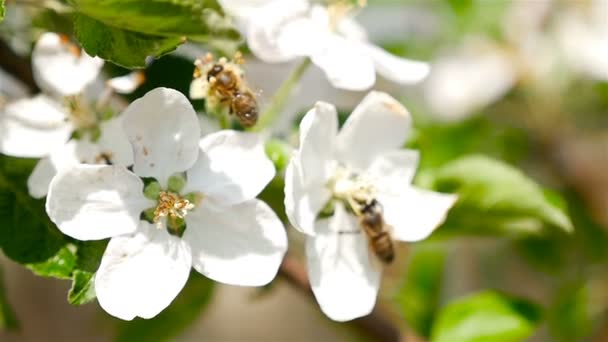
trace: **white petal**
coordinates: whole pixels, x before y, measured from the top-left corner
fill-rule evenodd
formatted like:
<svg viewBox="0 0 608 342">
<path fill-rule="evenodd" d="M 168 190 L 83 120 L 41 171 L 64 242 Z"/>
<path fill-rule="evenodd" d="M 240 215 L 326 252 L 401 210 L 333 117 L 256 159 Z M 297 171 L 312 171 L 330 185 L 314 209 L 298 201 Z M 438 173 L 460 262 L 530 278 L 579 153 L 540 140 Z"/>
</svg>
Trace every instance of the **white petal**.
<svg viewBox="0 0 608 342">
<path fill-rule="evenodd" d="M 306 253 L 308 261 L 308 269 L 312 290 L 323 312 L 332 319 L 338 321 L 347 321 L 370 314 L 374 306 L 380 283 L 380 273 L 370 261 L 369 246 L 366 236 L 362 233 L 354 216 L 347 214 L 342 206 L 336 206 L 336 212 L 331 219 L 320 220 L 317 224 L 317 235 L 307 237 L 306 248 Z"/>
<path fill-rule="evenodd" d="M 141 71 L 135 71 L 126 75 L 112 78 L 107 81 L 107 85 L 111 87 L 115 92 L 122 94 L 129 94 L 133 92 L 141 85 L 145 82 L 145 74 Z"/>
<path fill-rule="evenodd" d="M 398 57 L 391 54 L 382 49 L 370 44 L 366 44 L 367 50 L 373 60 L 377 72 L 389 80 L 402 84 L 411 84 L 419 82 L 426 78 L 430 71 L 430 67 L 428 63 Z"/>
<path fill-rule="evenodd" d="M 134 152 L 134 172 L 139 176 L 156 178 L 162 185 L 166 185 L 168 179 L 173 173 L 186 171 L 194 164 L 198 155 L 198 142 L 200 138 L 200 129 L 197 116 L 186 96 L 175 90 L 166 88 L 156 88 L 132 103 L 123 113 L 124 127 Z"/>
<path fill-rule="evenodd" d="M 66 170 L 59 172 L 56 177 L 52 180 L 47 198 L 46 207 L 47 214 L 63 233 L 79 240 L 96 240 L 128 233 L 135 231 L 139 223 L 140 214 L 144 209 L 152 207 L 154 202 L 143 197 L 143 183 L 141 179 L 123 167 L 113 166 L 85 165 L 77 165 Z"/>
<path fill-rule="evenodd" d="M 97 143 L 99 146 L 99 150 L 108 156 L 112 165 L 125 166 L 133 165 L 133 152 L 126 133 L 123 127 L 123 115 L 103 122 L 100 125 L 101 134 Z"/>
<path fill-rule="evenodd" d="M 302 177 L 303 173 L 300 165 L 301 159 L 296 151 L 286 169 L 285 178 L 285 196 L 284 203 L 287 216 L 290 222 L 295 228 L 303 233 L 310 235 L 315 235 L 314 224 L 319 212 L 321 211 L 332 195 L 325 185 L 325 181 L 320 181 L 305 183 Z"/>
<path fill-rule="evenodd" d="M 248 18 L 249 22 L 247 29 L 247 44 L 255 56 L 267 63 L 277 63 L 289 61 L 296 57 L 295 53 L 283 49 L 279 44 L 279 39 L 283 33 L 284 26 L 295 19 L 305 17 L 309 6 L 308 1 L 302 0 L 283 1 L 279 0 L 270 2 L 256 11 Z"/>
<path fill-rule="evenodd" d="M 226 207 L 215 206 L 208 202 L 197 208 L 186 217 L 187 227 L 183 237 L 191 246 L 193 258 L 193 267 L 202 274 L 216 281 L 229 284 L 247 286 L 260 286 L 269 283 L 275 276 L 287 248 L 287 238 L 283 225 L 270 207 L 261 201 L 255 199 L 233 206 Z"/>
<path fill-rule="evenodd" d="M 0 115 L 0 152 L 9 155 L 21 157 L 41 157 L 47 155 L 54 150 L 65 144 L 72 132 L 72 127 L 67 120 L 67 114 L 59 104 L 50 98 L 43 95 L 39 95 L 29 99 L 22 99 L 8 104 Z"/>
<path fill-rule="evenodd" d="M 272 179 L 275 174 L 274 166 L 265 154 L 264 143 L 260 135 L 252 133 L 246 133 L 228 130 L 224 130 L 204 137 L 200 142 L 200 154 L 194 166 L 187 172 L 188 180 L 185 192 L 198 191 L 218 202 L 227 205 L 239 203 L 256 197 Z"/>
<path fill-rule="evenodd" d="M 411 126 L 411 118 L 409 112 L 397 101 L 386 93 L 371 91 L 355 109 L 343 126 L 338 136 L 337 145 L 339 159 L 348 165 L 357 169 L 366 170 L 374 158 L 380 154 L 399 148 L 404 144 Z"/>
<path fill-rule="evenodd" d="M 297 17 L 284 24 L 279 35 L 278 34 L 276 43 L 280 50 L 292 55 L 299 56 L 310 56 L 321 51 L 323 47 L 322 43 L 330 33 L 327 26 L 321 26 L 317 24 L 313 18 L 307 17 Z"/>
<path fill-rule="evenodd" d="M 414 177 L 419 160 L 419 152 L 416 150 L 397 150 L 382 154 L 374 159 L 367 173 L 374 181 L 374 185 L 382 189 L 392 190 L 396 192 L 409 187 Z"/>
<path fill-rule="evenodd" d="M 395 239 L 403 241 L 418 241 L 426 238 L 444 221 L 449 209 L 453 206 L 457 199 L 456 195 L 440 193 L 413 187 L 408 190 L 397 193 L 380 193 L 377 198 L 384 210 L 384 217 L 387 224 L 393 227 L 393 235 Z"/>
<path fill-rule="evenodd" d="M 336 108 L 331 104 L 323 102 L 317 102 L 314 108 L 305 115 L 300 124 L 300 144 L 298 158 L 300 158 L 301 177 L 304 184 L 309 184 L 326 181 L 328 177 L 329 167 L 329 163 L 334 159 L 334 148 L 336 141 L 338 126 L 338 121 Z"/>
<path fill-rule="evenodd" d="M 43 158 L 39 161 L 28 179 L 28 190 L 31 196 L 35 198 L 41 198 L 46 196 L 52 179 L 60 171 L 66 170 L 71 167 L 82 163 L 95 164 L 99 163 L 97 159 L 100 154 L 99 146 L 84 140 L 70 140 L 69 142 L 54 151 L 48 156 Z"/>
<path fill-rule="evenodd" d="M 304 0 L 295 0 L 291 1 L 273 1 L 262 7 L 253 14 L 249 19 L 249 24 L 247 28 L 247 43 L 253 53 L 259 58 L 265 62 L 270 63 L 275 63 L 289 61 L 297 56 L 291 52 L 283 50 L 279 43 L 279 38 L 283 32 L 284 25 L 295 19 L 305 16 L 309 6 L 308 2 Z"/>
<path fill-rule="evenodd" d="M 32 64 L 34 75 L 39 86 L 50 93 L 61 95 L 73 95 L 82 92 L 87 85 L 96 79 L 104 63 L 102 59 L 91 57 L 78 47 L 63 37 L 54 33 L 45 33 L 40 37 L 35 46 L 32 53 Z"/>
<path fill-rule="evenodd" d="M 189 247 L 182 239 L 169 235 L 165 229 L 158 229 L 153 225 L 142 221 L 138 229 L 135 233 L 125 236 L 114 237 L 108 244 L 95 278 L 95 290 L 100 305 L 107 313 L 124 320 L 131 320 L 137 316 L 148 319 L 157 315 L 171 303 L 187 282 L 191 267 L 191 255 Z"/>
<path fill-rule="evenodd" d="M 474 50 L 465 52 L 458 55 L 440 58 L 433 64 L 432 71 L 424 86 L 425 98 L 434 113 L 439 117 L 445 120 L 459 120 L 471 115 L 475 111 L 501 98 L 515 83 L 517 76 L 516 67 L 508 55 L 495 49 L 491 51 L 486 45 L 484 50 L 478 51 Z"/>
<path fill-rule="evenodd" d="M 364 45 L 359 42 L 345 39 L 335 34 L 330 34 L 323 43 L 325 48 L 311 56 L 312 62 L 323 70 L 331 84 L 336 88 L 355 91 L 360 91 L 368 89 L 374 85 L 376 79 L 374 63 L 370 56 L 366 52 Z"/>
</svg>

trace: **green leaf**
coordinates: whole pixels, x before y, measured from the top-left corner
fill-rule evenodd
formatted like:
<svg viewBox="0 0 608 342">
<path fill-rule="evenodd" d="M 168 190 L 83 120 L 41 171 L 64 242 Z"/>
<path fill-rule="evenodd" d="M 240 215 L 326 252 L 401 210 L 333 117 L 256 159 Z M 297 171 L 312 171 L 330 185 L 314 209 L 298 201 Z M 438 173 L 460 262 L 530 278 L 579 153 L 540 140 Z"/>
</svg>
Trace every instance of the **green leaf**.
<svg viewBox="0 0 608 342">
<path fill-rule="evenodd" d="M 184 40 L 179 37 L 170 37 L 168 38 L 138 33 L 109 26 L 101 22 L 84 15 L 78 15 L 75 20 L 74 25 L 75 35 L 87 53 L 92 56 L 97 56 L 121 66 L 128 68 L 142 68 L 146 66 L 146 57 L 151 56 L 157 58 L 174 50 Z"/>
<path fill-rule="evenodd" d="M 0 22 L 2 22 L 4 18 L 5 12 L 5 2 L 4 0 L 0 0 Z"/>
<path fill-rule="evenodd" d="M 497 341 L 506 342 L 521 341 L 531 336 L 537 327 L 540 320 L 540 308 L 527 301 L 510 297 L 491 291 L 485 291 L 451 302 L 441 311 L 433 328 L 431 342 L 474 342 Z"/>
<path fill-rule="evenodd" d="M 593 323 L 591 311 L 591 300 L 589 290 L 586 286 L 578 284 L 570 284 L 563 287 L 557 291 L 548 315 L 549 330 L 557 341 L 581 341 L 591 333 L 593 327 Z"/>
<path fill-rule="evenodd" d="M 82 305 L 90 302 L 96 298 L 94 283 L 95 273 L 88 272 L 79 270 L 74 270 L 73 275 L 73 282 L 71 287 L 68 293 L 68 302 L 73 305 Z"/>
<path fill-rule="evenodd" d="M 544 229 L 557 228 L 570 233 L 573 229 L 571 221 L 563 209 L 555 205 L 555 199 L 548 198 L 542 188 L 519 170 L 500 161 L 479 155 L 471 155 L 455 160 L 434 171 L 430 171 L 421 178 L 428 186 L 438 191 L 458 194 L 459 200 L 455 206 L 450 212 L 443 226 L 442 233 L 495 234 L 521 235 L 542 234 Z"/>
<path fill-rule="evenodd" d="M 93 241 L 80 242 L 78 247 L 77 256 L 77 261 L 72 276 L 73 283 L 68 295 L 68 300 L 70 304 L 77 305 L 83 305 L 95 299 L 96 295 L 94 287 L 94 283 L 95 273 L 99 267 L 102 257 L 107 245 L 108 240 Z"/>
<path fill-rule="evenodd" d="M 76 247 L 72 244 L 66 244 L 65 246 L 58 250 L 56 254 L 43 262 L 26 264 L 26 267 L 39 276 L 59 278 L 60 279 L 70 279 L 74 268 L 76 264 Z"/>
<path fill-rule="evenodd" d="M 36 161 L 28 159 L 23 159 L 0 156 L 0 247 L 7 257 L 21 264 L 31 264 L 35 269 L 39 263 L 38 272 L 45 273 L 42 264 L 54 258 L 58 254 L 69 257 L 64 248 L 69 240 L 61 234 L 47 217 L 44 207 L 44 201 L 31 198 L 27 192 L 26 181 Z M 48 268 L 51 273 L 62 272 L 59 268 Z"/>
<path fill-rule="evenodd" d="M 150 341 L 158 342 L 171 340 L 178 335 L 194 321 L 209 302 L 213 291 L 213 282 L 193 270 L 185 287 L 169 307 L 162 312 L 157 316 L 148 320 L 140 319 L 136 319 L 130 322 L 118 321 L 118 329 L 117 342 L 122 342 L 139 341 L 143 342 Z"/>
<path fill-rule="evenodd" d="M 413 250 L 410 258 L 405 285 L 400 289 L 397 299 L 400 309 L 408 324 L 418 335 L 428 338 L 430 335 L 432 324 L 438 308 L 446 258 L 446 247 L 444 244 L 430 243 L 420 243 L 412 246 Z"/>
<path fill-rule="evenodd" d="M 221 39 L 235 40 L 239 38 L 238 31 L 234 29 L 231 20 L 224 15 L 220 7 L 215 0 L 71 0 L 70 2 L 79 12 L 115 28 L 156 36 L 173 37 L 186 37 L 201 41 L 207 41 Z"/>
</svg>

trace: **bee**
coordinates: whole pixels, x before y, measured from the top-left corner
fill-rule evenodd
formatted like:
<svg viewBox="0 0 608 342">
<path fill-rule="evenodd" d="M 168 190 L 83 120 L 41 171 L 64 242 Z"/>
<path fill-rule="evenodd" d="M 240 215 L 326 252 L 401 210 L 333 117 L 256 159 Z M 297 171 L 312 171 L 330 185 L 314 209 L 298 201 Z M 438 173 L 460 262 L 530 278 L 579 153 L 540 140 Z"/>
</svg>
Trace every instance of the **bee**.
<svg viewBox="0 0 608 342">
<path fill-rule="evenodd" d="M 395 251 L 393 241 L 389 232 L 390 228 L 385 222 L 383 216 L 383 209 L 381 205 L 376 199 L 373 199 L 361 206 L 359 218 L 359 223 L 362 229 L 367 235 L 370 246 L 370 248 L 381 262 L 388 265 L 392 263 L 395 257 Z"/>
<path fill-rule="evenodd" d="M 254 94 L 243 79 L 242 72 L 238 64 L 242 64 L 242 56 L 237 53 L 232 62 L 228 62 L 224 57 L 217 62 L 213 62 L 213 56 L 207 55 L 204 60 L 207 67 L 198 71 L 196 75 L 206 77 L 209 89 L 209 94 L 217 99 L 212 99 L 228 106 L 230 115 L 235 115 L 243 127 L 251 127 L 256 124 L 259 114 L 257 101 Z M 207 70 L 205 75 L 203 70 Z"/>
</svg>

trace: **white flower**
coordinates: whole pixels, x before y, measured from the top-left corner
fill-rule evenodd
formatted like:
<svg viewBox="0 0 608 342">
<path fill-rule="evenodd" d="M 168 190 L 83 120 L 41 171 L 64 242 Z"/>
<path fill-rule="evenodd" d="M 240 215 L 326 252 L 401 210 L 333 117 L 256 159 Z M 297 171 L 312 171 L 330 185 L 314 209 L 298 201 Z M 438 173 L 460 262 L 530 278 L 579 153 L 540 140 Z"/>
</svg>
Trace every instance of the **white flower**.
<svg viewBox="0 0 608 342">
<path fill-rule="evenodd" d="M 575 3 L 569 11 L 558 17 L 556 28 L 557 36 L 559 44 L 567 61 L 574 69 L 598 80 L 608 81 L 608 2 L 601 0 L 594 0 L 584 4 Z"/>
<path fill-rule="evenodd" d="M 248 45 L 255 55 L 266 62 L 274 63 L 287 61 L 300 57 L 310 57 L 313 63 L 322 69 L 333 86 L 349 90 L 366 90 L 374 85 L 377 72 L 392 81 L 404 84 L 415 83 L 425 78 L 429 71 L 428 63 L 399 58 L 368 42 L 364 29 L 349 16 L 345 6 L 333 5 L 327 8 L 320 5 L 312 5 L 306 0 L 296 0 L 292 1 L 276 0 L 248 12 L 246 33 Z M 241 2 L 245 7 L 249 2 L 231 0 L 231 7 L 235 12 L 236 3 Z M 243 16 L 242 10 L 239 15 Z"/>
<path fill-rule="evenodd" d="M 46 205 L 47 213 L 63 233 L 80 240 L 111 239 L 95 279 L 95 287 L 100 305 L 111 315 L 128 320 L 136 316 L 147 318 L 155 316 L 169 304 L 185 284 L 191 267 L 209 278 L 228 284 L 255 286 L 266 284 L 274 278 L 287 247 L 286 233 L 276 214 L 263 202 L 254 198 L 276 174 L 272 163 L 265 155 L 263 143 L 258 134 L 222 131 L 201 138 L 198 118 L 186 97 L 173 89 L 157 88 L 131 104 L 124 113 L 124 128 L 132 147 L 135 162 L 132 172 L 123 167 L 111 165 L 77 165 L 61 172 L 52 181 Z M 153 177 L 159 182 L 162 190 L 155 201 L 143 195 L 144 184 L 140 177 Z M 186 183 L 180 191 L 169 188 L 169 176 L 186 173 Z M 171 220 L 184 220 L 187 226 L 182 235 L 172 230 Z M 139 220 L 141 213 L 151 208 L 156 226 Z"/>
<path fill-rule="evenodd" d="M 519 77 L 518 67 L 509 53 L 494 45 L 485 41 L 469 41 L 455 54 L 443 56 L 437 59 L 432 65 L 432 70 L 424 85 L 424 92 L 425 98 L 433 114 L 444 120 L 459 120 L 465 118 L 480 109 L 502 98 L 515 84 Z"/>
<path fill-rule="evenodd" d="M 25 98 L 9 103 L 0 114 L 0 152 L 12 156 L 41 158 L 27 182 L 29 191 L 33 197 L 40 198 L 46 195 L 50 181 L 57 171 L 79 163 L 109 163 L 126 166 L 133 163 L 128 141 L 122 130 L 120 118 L 101 121 L 97 112 L 82 95 L 86 87 L 96 80 L 103 65 L 103 60 L 89 56 L 65 37 L 54 33 L 45 33 L 38 40 L 32 53 L 32 65 L 36 81 L 45 93 L 29 98 Z M 124 93 L 133 90 L 141 83 L 134 79 L 138 74 L 108 80 L 108 86 L 116 91 Z M 71 139 L 74 133 L 82 135 L 79 139 Z"/>
<path fill-rule="evenodd" d="M 418 160 L 418 154 L 414 151 L 401 149 L 410 129 L 411 121 L 409 114 L 402 105 L 385 93 L 371 92 L 353 112 L 339 132 L 335 106 L 320 102 L 306 114 L 300 125 L 300 148 L 295 153 L 286 171 L 285 204 L 289 221 L 301 232 L 308 234 L 306 250 L 311 285 L 316 298 L 325 314 L 336 321 L 345 321 L 369 314 L 374 305 L 380 281 L 380 273 L 373 256 L 367 252 L 369 244 L 359 224 L 361 206 L 376 200 L 384 210 L 383 217 L 387 225 L 392 227 L 394 240 L 415 241 L 426 238 L 443 220 L 447 212 L 456 200 L 456 196 L 419 189 L 410 185 Z M 319 219 L 331 205 L 335 208 L 332 217 Z"/>
</svg>

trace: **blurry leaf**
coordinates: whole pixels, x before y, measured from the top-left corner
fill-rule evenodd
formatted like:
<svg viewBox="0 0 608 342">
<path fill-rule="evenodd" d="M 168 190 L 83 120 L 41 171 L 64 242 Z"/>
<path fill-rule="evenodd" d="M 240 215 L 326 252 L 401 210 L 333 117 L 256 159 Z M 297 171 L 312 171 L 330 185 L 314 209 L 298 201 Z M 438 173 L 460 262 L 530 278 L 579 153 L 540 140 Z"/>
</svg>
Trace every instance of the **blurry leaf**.
<svg viewBox="0 0 608 342">
<path fill-rule="evenodd" d="M 397 297 L 397 301 L 408 324 L 418 335 L 428 338 L 430 336 L 432 324 L 439 304 L 440 294 L 444 272 L 445 261 L 446 257 L 446 246 L 442 244 L 430 243 L 419 243 L 412 247 L 413 251 L 410 258 L 405 284 L 400 290 Z"/>
<path fill-rule="evenodd" d="M 450 212 L 440 232 L 445 233 L 495 234 L 541 234 L 544 229 L 552 227 L 558 228 L 566 232 L 572 232 L 572 224 L 565 212 L 546 199 L 543 189 L 519 170 L 505 163 L 480 155 L 464 156 L 426 175 L 427 185 L 438 191 L 458 194 L 459 200 L 455 206 Z"/>
<path fill-rule="evenodd" d="M 590 333 L 592 329 L 592 322 L 589 307 L 589 292 L 586 286 L 571 284 L 564 287 L 557 291 L 554 300 L 548 313 L 548 317 L 549 329 L 556 341 L 580 341 Z"/>
<path fill-rule="evenodd" d="M 0 268 L 0 330 L 13 330 L 17 329 L 19 325 L 15 315 L 11 307 L 7 297 L 3 279 L 3 273 Z"/>
<path fill-rule="evenodd" d="M 128 68 L 142 68 L 146 66 L 146 57 L 151 56 L 157 58 L 174 50 L 184 40 L 179 37 L 172 37 L 168 38 L 138 33 L 109 26 L 103 23 L 84 15 L 78 15 L 75 20 L 74 25 L 75 34 L 78 40 L 87 53 L 92 56 L 98 56 L 121 66 Z"/>
<path fill-rule="evenodd" d="M 428 116 L 417 115 L 414 119 L 416 129 L 409 142 L 408 146 L 422 151 L 420 167 L 423 170 L 427 168 L 438 168 L 447 162 L 458 158 L 465 154 L 476 153 L 481 153 L 511 162 L 515 162 L 525 157 L 529 150 L 527 134 L 519 129 L 496 123 L 485 115 L 480 115 L 463 121 L 452 123 L 446 123 L 428 122 Z"/>
<path fill-rule="evenodd" d="M 150 341 L 156 342 L 172 340 L 192 324 L 209 302 L 211 298 L 214 283 L 193 270 L 185 287 L 171 304 L 171 305 L 154 318 L 147 320 L 137 318 L 130 322 L 119 321 L 117 342 L 124 342 L 139 341 L 143 342 Z"/>
<path fill-rule="evenodd" d="M 68 293 L 68 302 L 73 305 L 82 305 L 88 303 L 96 298 L 96 295 L 94 285 L 94 281 L 95 273 L 88 272 L 79 270 L 74 270 L 73 275 L 73 282 L 71 287 Z"/>
<path fill-rule="evenodd" d="M 77 262 L 72 277 L 73 282 L 68 294 L 68 301 L 74 305 L 80 305 L 88 303 L 96 298 L 94 286 L 94 281 L 95 273 L 99 267 L 102 257 L 107 245 L 108 240 L 101 240 L 97 241 L 88 241 L 79 243 L 77 255 Z"/>
<path fill-rule="evenodd" d="M 34 17 L 32 19 L 32 26 L 46 31 L 61 33 L 71 36 L 73 35 L 74 28 L 73 26 L 74 16 L 70 13 L 59 13 L 51 9 L 42 9 L 36 12 Z"/>
<path fill-rule="evenodd" d="M 29 269 L 39 276 L 59 278 L 60 279 L 70 279 L 76 263 L 76 248 L 73 244 L 68 244 L 63 247 L 53 256 L 43 262 L 37 263 L 31 263 L 26 265 Z"/>
<path fill-rule="evenodd" d="M 0 22 L 2 22 L 4 18 L 5 12 L 5 7 L 4 0 L 0 0 Z"/>
<path fill-rule="evenodd" d="M 136 32 L 148 35 L 170 37 L 187 37 L 195 40 L 206 41 L 221 39 L 235 40 L 239 38 L 238 31 L 234 29 L 231 20 L 225 17 L 220 7 L 215 0 L 156 0 L 152 1 L 146 0 L 70 0 L 70 2 L 79 12 L 115 28 Z"/>
<path fill-rule="evenodd" d="M 451 302 L 441 311 L 433 327 L 431 342 L 471 342 L 494 341 L 508 342 L 513 341 L 521 341 L 531 336 L 537 327 L 540 319 L 540 308 L 529 302 L 519 299 L 512 298 L 492 291 L 485 291 Z"/>
<path fill-rule="evenodd" d="M 64 248 L 68 241 L 56 228 L 50 221 L 46 215 L 43 200 L 36 200 L 30 197 L 27 191 L 26 180 L 35 164 L 35 160 L 14 158 L 0 155 L 0 246 L 7 257 L 21 264 L 36 264 L 44 263 L 53 258 L 59 253 L 64 256 L 68 256 Z M 51 272 L 62 272 L 59 268 L 54 268 Z M 43 272 L 42 264 L 39 270 Z"/>
</svg>

